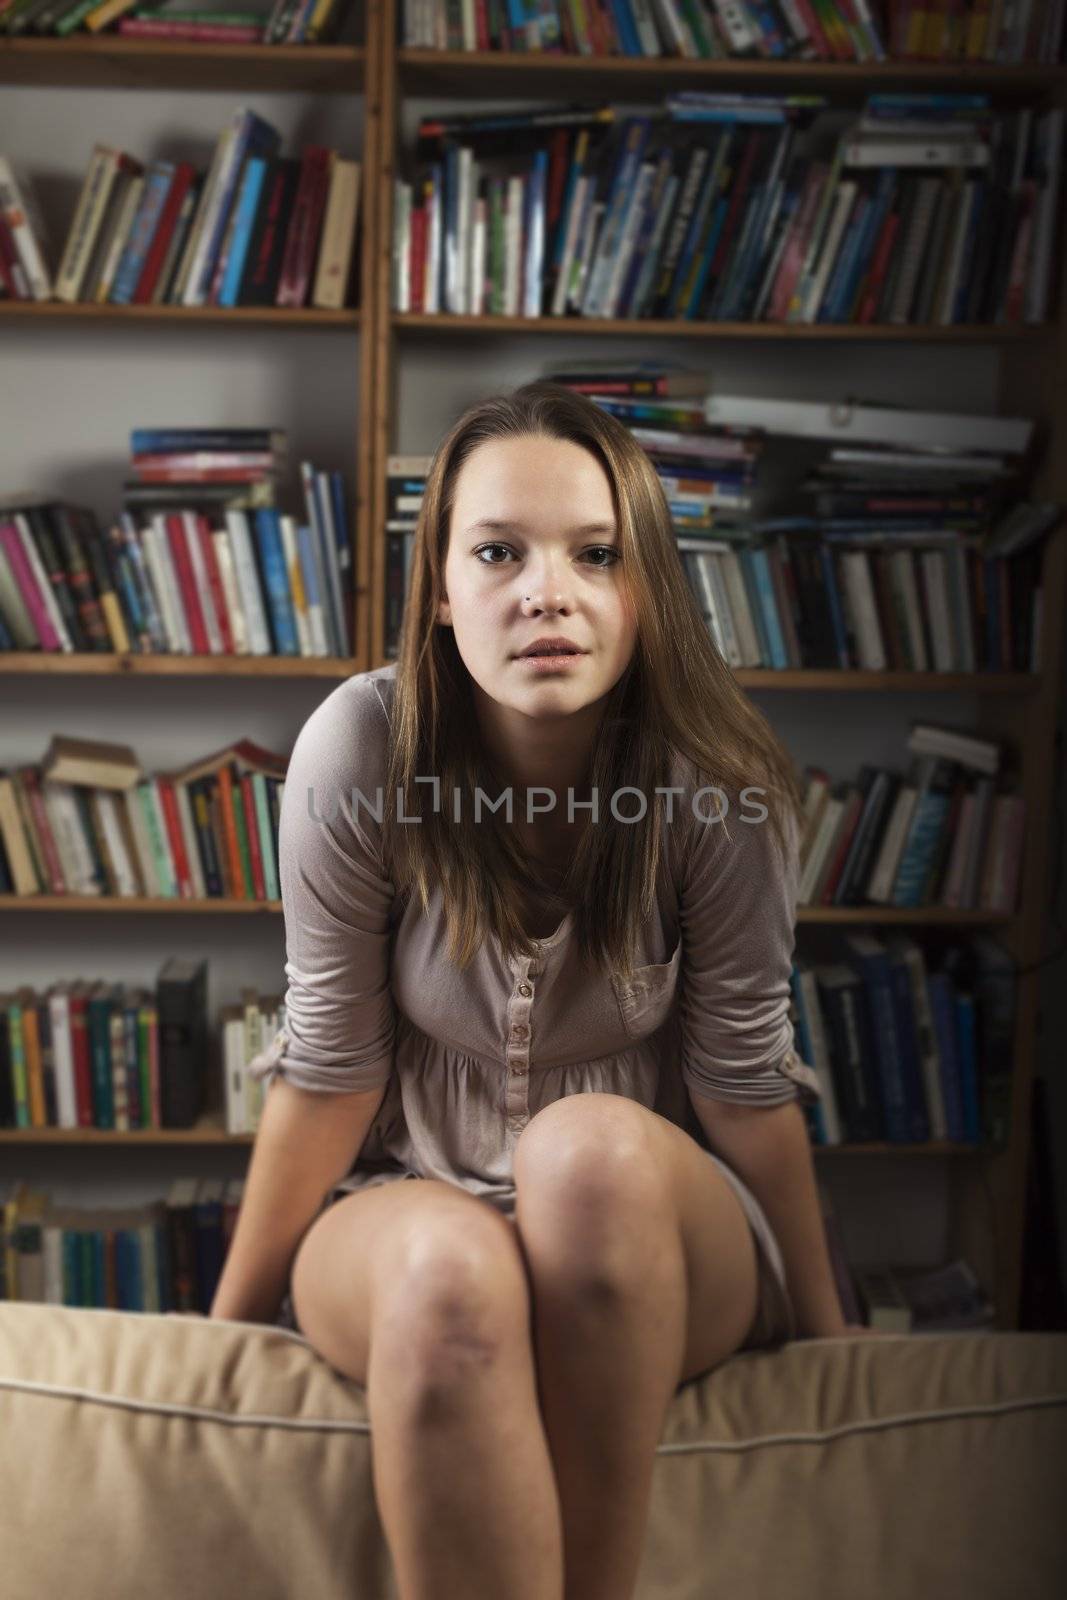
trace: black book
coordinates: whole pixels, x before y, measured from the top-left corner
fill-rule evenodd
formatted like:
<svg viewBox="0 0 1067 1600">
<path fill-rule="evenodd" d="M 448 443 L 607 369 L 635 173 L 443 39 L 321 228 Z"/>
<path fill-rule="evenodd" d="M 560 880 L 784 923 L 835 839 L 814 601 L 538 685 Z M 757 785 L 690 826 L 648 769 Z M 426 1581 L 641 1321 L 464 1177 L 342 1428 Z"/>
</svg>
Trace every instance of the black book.
<svg viewBox="0 0 1067 1600">
<path fill-rule="evenodd" d="M 195 1124 L 204 1107 L 206 1097 L 208 1037 L 207 1014 L 207 960 L 196 962 L 175 956 L 166 962 L 157 979 L 156 989 L 159 1035 L 161 1100 L 161 1126 L 166 1127 L 189 1127 Z"/>
<path fill-rule="evenodd" d="M 268 162 L 251 232 L 245 264 L 237 297 L 237 305 L 274 305 L 287 235 L 302 164 L 299 158 L 273 157 Z"/>
</svg>

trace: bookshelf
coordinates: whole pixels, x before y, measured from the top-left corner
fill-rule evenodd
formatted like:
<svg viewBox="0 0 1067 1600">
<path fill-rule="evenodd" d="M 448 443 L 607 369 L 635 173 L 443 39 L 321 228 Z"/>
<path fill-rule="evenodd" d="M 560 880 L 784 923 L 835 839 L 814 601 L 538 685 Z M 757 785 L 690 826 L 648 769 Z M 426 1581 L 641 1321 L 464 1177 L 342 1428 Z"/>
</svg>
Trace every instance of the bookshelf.
<svg viewBox="0 0 1067 1600">
<path fill-rule="evenodd" d="M 0 40 L 0 82 L 52 88 L 232 89 L 254 105 L 257 92 L 346 95 L 363 106 L 360 309 L 340 312 L 0 305 L 0 340 L 11 330 L 48 341 L 68 322 L 67 339 L 147 324 L 163 349 L 173 323 L 225 329 L 224 339 L 240 344 L 242 327 L 286 336 L 356 335 L 359 422 L 352 445 L 356 517 L 355 651 L 352 660 L 189 657 L 0 655 L 0 675 L 25 676 L 27 696 L 83 679 L 170 677 L 179 696 L 186 678 L 323 680 L 322 686 L 384 663 L 386 459 L 393 451 L 430 446 L 407 435 L 401 390 L 413 363 L 464 364 L 515 359 L 514 382 L 533 375 L 553 340 L 592 355 L 660 352 L 698 364 L 727 353 L 769 362 L 784 344 L 796 362 L 836 358 L 828 384 L 844 369 L 860 384 L 866 355 L 948 373 L 953 361 L 994 363 L 998 409 L 1040 420 L 1045 434 L 1044 463 L 1031 495 L 1067 503 L 1067 397 L 1060 378 L 1067 360 L 1067 251 L 1060 217 L 1053 322 L 1046 326 L 855 326 L 600 320 L 396 313 L 390 307 L 393 182 L 406 114 L 414 101 L 576 100 L 589 97 L 641 102 L 678 87 L 818 92 L 840 108 L 857 107 L 868 92 L 887 89 L 985 90 L 1004 106 L 1067 104 L 1067 70 L 1034 66 L 603 59 L 412 50 L 397 46 L 399 0 L 370 0 L 361 45 L 272 47 L 172 44 L 115 38 Z M 956 714 L 982 736 L 1010 739 L 1018 753 L 1028 823 L 1018 912 L 800 907 L 800 932 L 855 925 L 914 928 L 920 935 L 989 927 L 1025 971 L 1018 990 L 1010 1144 L 1002 1151 L 936 1141 L 904 1148 L 886 1143 L 815 1147 L 819 1170 L 829 1166 L 858 1204 L 912 1208 L 921 1173 L 938 1174 L 927 1192 L 945 1203 L 941 1256 L 966 1255 L 997 1303 L 1000 1327 L 1017 1326 L 1031 1095 L 1037 1060 L 1039 969 L 1051 858 L 1052 762 L 1059 710 L 1067 572 L 1067 535 L 1062 528 L 1046 542 L 1041 668 L 1035 673 L 978 673 L 741 670 L 736 676 L 787 737 L 793 717 L 814 695 L 828 710 L 839 704 L 875 719 L 889 702 L 918 715 Z M 51 916 L 108 917 L 113 929 L 142 918 L 251 915 L 253 925 L 278 927 L 277 902 L 124 900 L 47 896 L 28 902 L 0 896 L 0 915 L 28 930 Z M 116 1133 L 94 1130 L 0 1130 L 0 1146 L 55 1151 L 150 1147 L 160 1151 L 247 1149 L 253 1136 L 226 1134 L 217 1105 L 192 1129 Z M 457 389 L 443 391 L 435 425 L 440 432 L 460 403 Z M 937 407 L 936 388 L 911 397 Z"/>
</svg>

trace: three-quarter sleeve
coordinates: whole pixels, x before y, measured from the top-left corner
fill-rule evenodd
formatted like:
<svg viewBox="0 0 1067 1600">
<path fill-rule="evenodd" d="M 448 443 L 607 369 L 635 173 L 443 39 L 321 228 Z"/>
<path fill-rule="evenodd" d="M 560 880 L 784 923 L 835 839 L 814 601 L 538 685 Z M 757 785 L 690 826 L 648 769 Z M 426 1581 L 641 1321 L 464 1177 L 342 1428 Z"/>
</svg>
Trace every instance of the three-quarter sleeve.
<svg viewBox="0 0 1067 1600">
<path fill-rule="evenodd" d="M 279 820 L 278 861 L 284 915 L 287 983 L 283 1027 L 248 1067 L 253 1077 L 269 1080 L 277 1073 L 296 1086 L 315 1091 L 350 1093 L 384 1086 L 392 1071 L 395 1015 L 389 980 L 390 914 L 395 891 L 382 870 L 380 826 L 368 807 L 354 798 L 356 788 L 375 806 L 384 768 L 388 720 L 373 684 L 349 680 L 329 695 L 302 727 L 289 760 Z"/>
<path fill-rule="evenodd" d="M 787 819 L 785 851 L 775 841 L 769 821 L 742 821 L 757 814 L 755 805 L 732 800 L 724 823 L 689 817 L 691 829 L 683 866 L 680 915 L 683 941 L 682 995 L 680 1010 L 683 1080 L 690 1091 L 714 1099 L 769 1108 L 796 1099 L 811 1105 L 821 1098 L 817 1077 L 796 1051 L 790 1009 L 798 872 L 796 823 Z M 697 804 L 709 817 L 716 815 L 716 796 L 704 796 Z"/>
</svg>

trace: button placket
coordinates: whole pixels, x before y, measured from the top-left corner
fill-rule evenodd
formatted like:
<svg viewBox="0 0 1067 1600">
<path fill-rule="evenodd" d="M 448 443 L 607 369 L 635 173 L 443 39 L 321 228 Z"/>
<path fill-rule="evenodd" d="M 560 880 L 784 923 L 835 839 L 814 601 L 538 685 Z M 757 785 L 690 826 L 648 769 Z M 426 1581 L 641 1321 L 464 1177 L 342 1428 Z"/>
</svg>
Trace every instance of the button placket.
<svg viewBox="0 0 1067 1600">
<path fill-rule="evenodd" d="M 507 1069 L 506 1088 L 506 1109 L 509 1128 L 517 1132 L 529 1119 L 528 1091 L 532 1008 L 534 996 L 534 985 L 530 977 L 531 961 L 525 957 L 519 964 L 519 974 L 507 1006 L 507 1034 L 505 1056 Z"/>
</svg>

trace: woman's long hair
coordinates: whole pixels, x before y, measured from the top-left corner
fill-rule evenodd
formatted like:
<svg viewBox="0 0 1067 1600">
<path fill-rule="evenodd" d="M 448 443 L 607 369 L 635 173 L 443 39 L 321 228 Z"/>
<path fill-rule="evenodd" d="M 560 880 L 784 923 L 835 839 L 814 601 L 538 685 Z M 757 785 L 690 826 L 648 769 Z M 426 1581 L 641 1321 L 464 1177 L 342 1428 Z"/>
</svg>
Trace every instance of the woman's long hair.
<svg viewBox="0 0 1067 1600">
<path fill-rule="evenodd" d="M 537 869 L 502 816 L 484 809 L 478 821 L 472 816 L 475 785 L 495 800 L 504 788 L 480 736 L 469 675 L 450 629 L 438 621 L 456 480 L 464 461 L 482 442 L 538 434 L 586 448 L 602 466 L 613 489 L 623 576 L 637 616 L 634 656 L 608 697 L 591 753 L 589 780 L 600 800 L 600 824 L 583 829 L 572 864 L 560 887 L 560 904 L 571 908 L 579 951 L 623 979 L 631 976 L 637 929 L 653 908 L 660 863 L 663 809 L 674 751 L 688 758 L 702 782 L 718 785 L 732 802 L 748 786 L 758 786 L 779 851 L 787 849 L 786 814 L 801 822 L 803 793 L 792 762 L 767 721 L 740 689 L 713 642 L 684 573 L 664 492 L 648 457 L 623 425 L 592 402 L 555 383 L 537 381 L 469 407 L 439 444 L 429 471 L 417 522 L 398 655 L 382 842 L 394 885 L 401 894 L 417 887 L 424 910 L 435 885 L 443 887 L 451 960 L 465 967 L 487 934 L 495 934 L 505 958 L 537 955 L 522 925 L 523 893 L 538 885 Z M 606 797 L 631 786 L 648 800 L 640 821 L 605 826 Z M 415 778 L 438 776 L 440 808 L 435 810 L 433 787 Z M 421 816 L 421 823 L 399 823 L 398 791 L 407 817 Z M 618 806 L 629 818 L 640 807 L 624 796 Z M 704 800 L 701 811 L 714 817 L 716 804 Z M 452 795 L 463 796 L 457 822 Z"/>
</svg>

